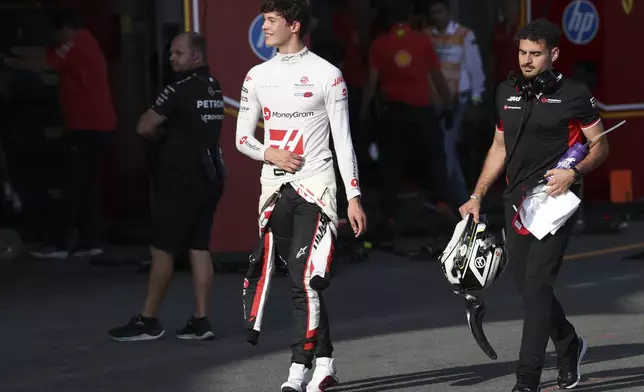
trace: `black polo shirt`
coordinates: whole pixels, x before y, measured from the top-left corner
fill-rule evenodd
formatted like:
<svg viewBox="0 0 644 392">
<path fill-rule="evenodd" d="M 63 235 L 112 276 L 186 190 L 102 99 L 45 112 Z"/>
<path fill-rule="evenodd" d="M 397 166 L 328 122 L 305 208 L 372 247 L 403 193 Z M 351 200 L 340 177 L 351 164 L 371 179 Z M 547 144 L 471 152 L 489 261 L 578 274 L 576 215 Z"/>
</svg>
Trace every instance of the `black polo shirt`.
<svg viewBox="0 0 644 392">
<path fill-rule="evenodd" d="M 167 85 L 157 98 L 151 109 L 167 120 L 164 124 L 164 129 L 156 147 L 154 168 L 155 174 L 165 177 L 176 178 L 184 175 L 191 170 L 201 170 L 202 161 L 207 148 L 213 156 L 218 154 L 220 137 L 224 116 L 224 104 L 222 92 L 219 82 L 211 76 L 207 67 L 201 67 L 179 77 L 177 82 Z"/>
<path fill-rule="evenodd" d="M 497 91 L 496 101 L 497 117 L 496 131 L 504 132 L 506 152 L 509 156 L 516 140 L 523 114 L 525 126 L 518 140 L 515 151 L 506 166 L 506 195 L 514 195 L 516 191 L 533 185 L 542 178 L 546 171 L 555 166 L 561 156 L 576 142 L 586 142 L 582 130 L 596 124 L 601 120 L 595 99 L 586 86 L 581 83 L 564 77 L 560 81 L 556 89 L 552 94 L 536 96 L 527 99 L 519 94 L 515 86 L 509 81 L 501 83 Z"/>
</svg>

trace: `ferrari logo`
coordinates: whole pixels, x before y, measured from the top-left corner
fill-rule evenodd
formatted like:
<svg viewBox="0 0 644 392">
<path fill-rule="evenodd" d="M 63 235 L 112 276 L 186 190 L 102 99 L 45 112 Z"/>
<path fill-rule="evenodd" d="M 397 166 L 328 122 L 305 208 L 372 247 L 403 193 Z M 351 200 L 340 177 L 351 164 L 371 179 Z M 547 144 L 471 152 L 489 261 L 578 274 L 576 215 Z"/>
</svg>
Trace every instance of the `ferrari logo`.
<svg viewBox="0 0 644 392">
<path fill-rule="evenodd" d="M 629 15 L 631 12 L 634 4 L 634 0 L 622 0 L 622 6 L 626 14 Z"/>
</svg>

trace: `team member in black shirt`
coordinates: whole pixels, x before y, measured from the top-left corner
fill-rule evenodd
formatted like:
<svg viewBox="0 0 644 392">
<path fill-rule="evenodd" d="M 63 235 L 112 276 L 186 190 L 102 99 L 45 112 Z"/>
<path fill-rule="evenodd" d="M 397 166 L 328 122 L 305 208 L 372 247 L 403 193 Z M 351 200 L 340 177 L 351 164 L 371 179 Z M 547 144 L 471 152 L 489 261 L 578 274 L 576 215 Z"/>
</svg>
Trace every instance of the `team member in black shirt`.
<svg viewBox="0 0 644 392">
<path fill-rule="evenodd" d="M 152 223 L 151 250 L 152 260 L 147 298 L 142 312 L 123 327 L 112 329 L 109 334 L 112 339 L 119 341 L 154 340 L 163 337 L 164 331 L 155 315 L 172 275 L 174 257 L 189 250 L 193 274 L 193 282 L 196 300 L 196 310 L 186 327 L 176 332 L 179 339 L 207 339 L 215 337 L 206 316 L 212 283 L 213 269 L 209 251 L 213 218 L 218 201 L 223 192 L 226 175 L 219 147 L 219 141 L 224 113 L 224 101 L 219 83 L 210 75 L 206 60 L 205 40 L 197 33 L 182 33 L 172 41 L 170 62 L 177 77 L 176 82 L 169 85 L 161 92 L 152 108 L 144 113 L 137 128 L 137 132 L 153 141 L 156 156 L 152 172 Z M 164 132 L 159 128 L 164 125 Z"/>
<path fill-rule="evenodd" d="M 522 340 L 517 371 L 517 383 L 512 392 L 529 392 L 538 391 L 548 339 L 552 338 L 558 357 L 558 386 L 563 389 L 575 388 L 580 379 L 579 367 L 587 346 L 585 341 L 577 335 L 554 294 L 553 287 L 573 226 L 574 219 L 569 219 L 567 223 L 557 231 L 539 240 L 531 234 L 523 235 L 513 229 L 512 223 L 524 195 L 540 181 L 550 176 L 547 193 L 553 196 L 578 191 L 577 184 L 581 177 L 598 167 L 608 157 L 608 143 L 604 137 L 598 139 L 586 157 L 573 168 L 550 170 L 574 143 L 593 138 L 604 130 L 594 98 L 584 85 L 564 77 L 551 67 L 559 55 L 558 45 L 561 33 L 556 26 L 546 20 L 536 20 L 523 27 L 517 34 L 519 59 L 522 75 L 501 84 L 496 92 L 498 118 L 494 141 L 488 153 L 481 175 L 471 199 L 459 209 L 463 217 L 470 212 L 478 221 L 481 199 L 505 168 L 507 187 L 504 194 L 506 215 L 507 249 L 514 270 L 513 275 L 523 297 L 525 309 Z"/>
</svg>

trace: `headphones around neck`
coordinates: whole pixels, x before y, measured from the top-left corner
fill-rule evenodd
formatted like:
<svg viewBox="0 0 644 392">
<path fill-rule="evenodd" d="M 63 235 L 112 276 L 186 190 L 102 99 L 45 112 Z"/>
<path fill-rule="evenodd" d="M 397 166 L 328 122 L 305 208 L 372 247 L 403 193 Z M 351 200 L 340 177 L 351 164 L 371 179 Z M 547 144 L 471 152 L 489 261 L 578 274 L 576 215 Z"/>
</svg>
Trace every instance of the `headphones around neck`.
<svg viewBox="0 0 644 392">
<path fill-rule="evenodd" d="M 510 74 L 509 79 L 515 86 L 518 92 L 527 99 L 533 96 L 539 96 L 543 94 L 552 94 L 556 89 L 563 76 L 561 73 L 553 69 L 547 69 L 538 74 L 534 79 L 526 79 L 522 74 L 516 75 L 513 73 Z"/>
</svg>

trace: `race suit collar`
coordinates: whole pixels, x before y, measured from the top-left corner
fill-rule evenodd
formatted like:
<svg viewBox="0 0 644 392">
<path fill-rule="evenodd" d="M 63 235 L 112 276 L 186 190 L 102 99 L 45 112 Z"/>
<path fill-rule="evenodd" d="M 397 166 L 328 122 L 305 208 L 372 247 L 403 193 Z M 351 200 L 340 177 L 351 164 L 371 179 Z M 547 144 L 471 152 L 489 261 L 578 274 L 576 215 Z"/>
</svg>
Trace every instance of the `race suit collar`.
<svg viewBox="0 0 644 392">
<path fill-rule="evenodd" d="M 276 53 L 276 57 L 278 58 L 281 63 L 288 64 L 295 64 L 300 63 L 305 60 L 310 53 L 309 48 L 305 46 L 303 49 L 295 53 L 284 54 Z"/>
</svg>

